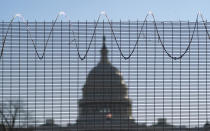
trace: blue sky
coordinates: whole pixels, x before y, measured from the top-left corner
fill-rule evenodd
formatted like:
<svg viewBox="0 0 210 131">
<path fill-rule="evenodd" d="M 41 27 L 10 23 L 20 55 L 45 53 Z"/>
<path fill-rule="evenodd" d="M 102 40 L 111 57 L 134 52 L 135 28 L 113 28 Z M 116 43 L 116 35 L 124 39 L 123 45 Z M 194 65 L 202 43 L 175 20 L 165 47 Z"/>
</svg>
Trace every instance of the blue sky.
<svg viewBox="0 0 210 131">
<path fill-rule="evenodd" d="M 79 20 L 82 21 L 86 20 L 91 21 L 97 18 L 97 17 L 101 11 L 105 10 L 110 18 L 114 21 L 125 20 L 143 20 L 147 12 L 151 10 L 154 13 L 157 20 L 187 20 L 194 21 L 198 11 L 202 12 L 206 19 L 210 19 L 210 15 L 209 14 L 210 10 L 209 6 L 210 2 L 209 0 L 1 0 L 1 5 L 0 12 L 1 20 L 7 21 L 11 19 L 16 13 L 21 13 L 24 17 L 30 21 L 35 21 L 33 20 L 42 21 L 44 20 L 49 21 L 54 20 L 56 15 L 60 11 L 65 11 L 71 19 L 71 20 L 75 21 Z"/>
</svg>

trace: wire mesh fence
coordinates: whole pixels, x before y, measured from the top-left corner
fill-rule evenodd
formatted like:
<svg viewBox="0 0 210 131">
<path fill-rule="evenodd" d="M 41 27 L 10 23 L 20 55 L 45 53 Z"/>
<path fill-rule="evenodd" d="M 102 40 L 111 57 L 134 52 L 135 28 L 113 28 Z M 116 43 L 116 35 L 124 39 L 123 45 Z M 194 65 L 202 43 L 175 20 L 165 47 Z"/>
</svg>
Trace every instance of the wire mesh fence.
<svg viewBox="0 0 210 131">
<path fill-rule="evenodd" d="M 210 71 L 209 66 L 210 63 L 209 58 L 209 37 L 208 30 L 210 23 L 182 21 L 148 21 L 90 22 L 61 22 L 27 22 L 26 24 L 22 22 L 0 22 L 1 49 L 0 70 L 0 109 L 1 127 L 11 130 L 120 130 L 209 130 L 210 103 L 209 76 Z"/>
</svg>

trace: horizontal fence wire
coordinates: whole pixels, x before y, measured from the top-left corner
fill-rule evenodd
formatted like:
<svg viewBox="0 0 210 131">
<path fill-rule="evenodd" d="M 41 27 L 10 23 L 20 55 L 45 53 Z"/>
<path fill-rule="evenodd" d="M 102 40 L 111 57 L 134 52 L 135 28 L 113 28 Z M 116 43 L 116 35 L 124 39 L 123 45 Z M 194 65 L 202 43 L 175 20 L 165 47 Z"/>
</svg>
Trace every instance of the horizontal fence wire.
<svg viewBox="0 0 210 131">
<path fill-rule="evenodd" d="M 98 21 L 90 22 L 64 22 L 60 21 L 56 22 L 27 22 L 28 29 L 23 22 L 0 22 L 0 35 L 2 43 L 0 46 L 1 51 L 0 68 L 0 115 L 1 121 L 0 126 L 2 129 L 31 130 L 37 131 L 48 130 L 155 130 L 193 130 L 209 130 L 210 112 L 209 67 L 209 37 L 208 30 L 210 23 L 182 21 L 155 21 L 144 21 L 96 22 Z M 104 53 L 103 42 L 105 43 L 109 63 L 106 68 L 107 63 L 100 65 L 103 58 L 102 54 Z M 93 74 L 99 74 L 103 76 L 94 77 L 94 79 L 107 78 L 100 82 L 101 87 L 96 86 L 92 79 Z M 111 76 L 106 76 L 106 69 L 111 66 Z M 120 82 L 122 87 L 119 89 L 114 86 L 115 82 Z M 125 97 L 126 101 L 122 98 L 124 89 L 127 94 Z M 111 86 L 107 87 L 105 86 L 111 82 Z M 114 99 L 120 95 L 120 99 Z M 88 84 L 93 86 L 88 88 Z M 125 120 L 126 113 L 128 116 Z"/>
</svg>

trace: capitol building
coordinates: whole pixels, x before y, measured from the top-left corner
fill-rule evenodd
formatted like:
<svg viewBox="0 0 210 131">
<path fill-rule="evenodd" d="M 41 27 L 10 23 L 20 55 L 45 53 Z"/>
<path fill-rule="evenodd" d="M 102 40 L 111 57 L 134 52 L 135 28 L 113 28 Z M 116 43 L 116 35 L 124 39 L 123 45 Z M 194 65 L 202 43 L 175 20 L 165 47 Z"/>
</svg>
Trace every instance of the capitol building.
<svg viewBox="0 0 210 131">
<path fill-rule="evenodd" d="M 135 125 L 134 119 L 132 117 L 132 103 L 128 96 L 128 91 L 127 87 L 119 70 L 113 66 L 108 59 L 108 51 L 105 44 L 105 37 L 103 37 L 103 45 L 101 51 L 101 58 L 99 63 L 89 73 L 86 79 L 86 82 L 82 90 L 83 92 L 83 98 L 78 102 L 79 109 L 79 113 L 77 121 L 77 125 L 79 129 L 94 130 L 122 130 L 127 130 Z"/>
</svg>

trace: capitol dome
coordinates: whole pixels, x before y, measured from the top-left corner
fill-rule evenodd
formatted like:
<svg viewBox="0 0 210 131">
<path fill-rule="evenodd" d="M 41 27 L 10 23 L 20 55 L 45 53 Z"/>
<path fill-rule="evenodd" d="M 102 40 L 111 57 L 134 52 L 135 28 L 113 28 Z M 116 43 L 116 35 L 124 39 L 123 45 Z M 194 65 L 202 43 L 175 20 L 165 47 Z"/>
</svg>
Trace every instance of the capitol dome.
<svg viewBox="0 0 210 131">
<path fill-rule="evenodd" d="M 101 51 L 101 59 L 97 66 L 92 69 L 89 73 L 86 79 L 86 82 L 83 89 L 83 96 L 87 99 L 106 99 L 104 100 L 111 99 L 121 99 L 127 97 L 127 88 L 122 76 L 119 70 L 112 65 L 108 59 L 107 55 L 108 53 L 105 43 L 105 37 L 103 37 L 103 45 Z"/>
<path fill-rule="evenodd" d="M 103 126 L 106 131 L 110 128 L 110 122 L 118 128 L 121 124 L 126 125 L 131 125 L 135 122 L 132 117 L 131 100 L 128 98 L 127 87 L 119 70 L 112 65 L 109 61 L 107 56 L 108 52 L 105 43 L 105 37 L 103 37 L 103 45 L 101 51 L 101 58 L 97 66 L 92 69 L 87 76 L 86 81 L 82 90 L 83 92 L 83 97 L 78 101 L 79 107 L 79 113 L 77 121 L 78 125 L 85 130 L 93 130 L 102 129 Z"/>
</svg>

